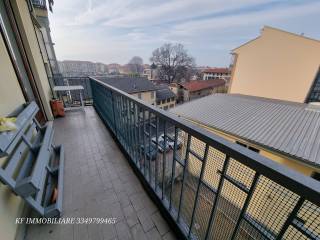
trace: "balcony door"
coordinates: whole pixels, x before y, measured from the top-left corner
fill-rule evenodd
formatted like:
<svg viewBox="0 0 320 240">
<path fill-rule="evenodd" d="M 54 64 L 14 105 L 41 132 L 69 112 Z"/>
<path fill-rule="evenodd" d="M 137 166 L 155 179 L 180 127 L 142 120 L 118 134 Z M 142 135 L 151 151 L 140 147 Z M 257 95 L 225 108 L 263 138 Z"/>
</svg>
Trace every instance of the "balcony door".
<svg viewBox="0 0 320 240">
<path fill-rule="evenodd" d="M 16 24 L 15 17 L 11 7 L 10 6 L 10 1 L 6 0 L 0 0 L 0 28 L 1 36 L 5 43 L 7 50 L 9 56 L 15 71 L 17 79 L 21 88 L 23 94 L 26 101 L 27 102 L 35 101 L 38 105 L 40 109 L 37 118 L 41 123 L 47 120 L 45 113 L 35 81 L 33 75 L 31 68 L 29 64 L 28 60 L 18 28 Z"/>
</svg>

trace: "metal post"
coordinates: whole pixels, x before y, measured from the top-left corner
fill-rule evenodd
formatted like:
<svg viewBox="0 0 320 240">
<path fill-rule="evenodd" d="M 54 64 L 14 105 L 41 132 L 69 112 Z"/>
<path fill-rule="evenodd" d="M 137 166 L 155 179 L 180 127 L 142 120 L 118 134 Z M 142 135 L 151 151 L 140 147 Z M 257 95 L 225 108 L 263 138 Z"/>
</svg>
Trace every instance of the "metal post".
<svg viewBox="0 0 320 240">
<path fill-rule="evenodd" d="M 173 209 L 172 208 L 172 201 L 173 187 L 175 179 L 176 160 L 177 143 L 178 137 L 178 129 L 179 128 L 175 127 L 175 132 L 174 147 L 173 154 L 172 165 L 171 182 L 170 197 L 169 210 Z"/>
<path fill-rule="evenodd" d="M 157 192 L 158 184 L 158 162 L 159 164 L 158 157 L 158 139 L 159 131 L 158 133 L 159 129 L 159 119 L 157 115 L 156 117 L 156 147 L 157 155 L 155 161 L 155 192 Z"/>
<path fill-rule="evenodd" d="M 185 177 L 187 169 L 188 162 L 189 158 L 189 153 L 191 141 L 191 136 L 192 135 L 188 134 L 187 143 L 186 154 L 184 166 L 183 175 L 181 191 L 180 196 L 179 202 L 179 206 L 177 220 L 179 223 L 181 211 L 181 207 L 183 200 L 183 196 L 184 196 L 183 192 L 185 184 Z"/>
<path fill-rule="evenodd" d="M 149 132 L 149 160 L 148 164 L 149 170 L 149 182 L 151 186 L 151 164 L 152 160 L 151 145 L 151 113 L 152 112 L 148 111 L 148 116 Z"/>
<path fill-rule="evenodd" d="M 260 175 L 257 171 L 254 176 L 253 181 L 251 185 L 250 189 L 245 200 L 244 204 L 242 208 L 239 216 L 235 227 L 232 235 L 231 240 L 234 240 L 236 236 L 240 226 L 241 221 L 244 215 L 245 214 L 251 200 L 253 195 L 253 193 L 256 187 Z"/>
<path fill-rule="evenodd" d="M 111 94 L 112 108 L 113 113 L 114 127 L 115 134 L 117 137 L 117 128 L 116 119 L 115 112 L 115 108 L 114 104 L 115 106 L 115 101 L 113 92 L 111 90 Z"/>
<path fill-rule="evenodd" d="M 215 216 L 217 210 L 218 204 L 219 201 L 218 201 L 223 185 L 224 180 L 224 176 L 226 173 L 228 166 L 230 158 L 231 157 L 227 156 L 226 157 L 223 167 L 219 183 L 218 185 L 216 197 L 215 197 L 213 206 L 209 220 L 208 227 L 206 232 L 205 239 L 207 240 L 209 236 Z"/>
<path fill-rule="evenodd" d="M 196 196 L 194 201 L 194 205 L 192 213 L 191 221 L 189 230 L 188 237 L 190 237 L 192 229 L 192 227 L 194 222 L 194 218 L 195 214 L 198 204 L 199 193 L 202 180 L 203 180 L 204 173 L 207 161 L 208 153 L 209 149 L 209 145 L 207 143 L 206 145 L 203 160 L 202 167 L 201 165 L 201 170 L 198 182 L 198 184 L 196 192 Z"/>
<path fill-rule="evenodd" d="M 165 171 L 166 155 L 166 139 L 167 133 L 166 126 L 167 124 L 165 120 L 164 123 L 164 145 L 163 154 L 163 158 L 162 165 L 163 163 L 162 170 L 162 200 L 164 199 L 165 183 Z"/>
<path fill-rule="evenodd" d="M 276 239 L 277 240 L 281 240 L 282 238 L 289 226 L 293 221 L 295 217 L 296 217 L 299 210 L 302 206 L 305 200 L 303 197 L 300 197 L 297 203 L 284 224 L 281 229 Z"/>
<path fill-rule="evenodd" d="M 145 134 L 145 110 L 143 109 L 142 108 L 143 112 L 143 145 L 144 153 L 143 168 L 144 168 L 143 171 L 145 177 L 146 175 L 146 154 L 147 148 L 146 150 Z"/>
</svg>

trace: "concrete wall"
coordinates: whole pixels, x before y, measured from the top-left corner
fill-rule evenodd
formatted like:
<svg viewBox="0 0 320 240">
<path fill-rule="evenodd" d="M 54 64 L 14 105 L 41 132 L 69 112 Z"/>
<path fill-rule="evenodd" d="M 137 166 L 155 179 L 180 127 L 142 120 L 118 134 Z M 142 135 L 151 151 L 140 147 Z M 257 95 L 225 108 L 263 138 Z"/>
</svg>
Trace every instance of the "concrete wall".
<svg viewBox="0 0 320 240">
<path fill-rule="evenodd" d="M 231 93 L 236 93 L 298 102 L 304 102 L 315 78 L 320 65 L 320 41 L 310 39 L 265 26 L 260 37 L 234 50 L 233 53 L 237 55 L 229 91 Z"/>
<path fill-rule="evenodd" d="M 10 60 L 7 50 L 5 46 L 3 38 L 0 35 L 0 70 L 1 74 L 0 81 L 0 116 L 5 116 L 13 111 L 17 107 L 25 102 L 22 92 L 13 67 Z M 15 237 L 18 226 L 15 223 L 15 218 L 21 216 L 23 207 L 23 203 L 20 197 L 15 196 L 6 186 L 1 183 L 0 184 L 0 239 L 13 240 Z M 0 158 L 0 165 L 2 165 L 6 159 L 4 158 Z"/>
</svg>

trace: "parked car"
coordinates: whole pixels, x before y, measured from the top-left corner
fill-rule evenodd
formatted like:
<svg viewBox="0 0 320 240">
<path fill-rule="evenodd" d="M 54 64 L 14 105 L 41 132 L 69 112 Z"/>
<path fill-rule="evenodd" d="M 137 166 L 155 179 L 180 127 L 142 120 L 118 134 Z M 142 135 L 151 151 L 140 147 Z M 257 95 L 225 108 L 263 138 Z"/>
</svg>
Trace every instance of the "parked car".
<svg viewBox="0 0 320 240">
<path fill-rule="evenodd" d="M 167 136 L 166 139 L 167 143 L 171 149 L 174 149 L 174 136 Z M 177 141 L 177 149 L 180 149 L 182 146 L 182 142 L 179 138 L 178 136 Z M 159 136 L 158 141 L 159 143 L 161 139 L 163 142 L 164 138 L 164 134 L 163 134 Z"/>
<path fill-rule="evenodd" d="M 149 143 L 145 144 L 147 145 L 140 145 L 140 147 L 143 155 L 145 152 L 145 146 L 146 148 L 146 155 L 147 159 L 150 159 L 154 161 L 157 157 L 157 152 L 158 152 L 156 144 L 152 143 L 151 144 L 149 149 Z"/>
</svg>

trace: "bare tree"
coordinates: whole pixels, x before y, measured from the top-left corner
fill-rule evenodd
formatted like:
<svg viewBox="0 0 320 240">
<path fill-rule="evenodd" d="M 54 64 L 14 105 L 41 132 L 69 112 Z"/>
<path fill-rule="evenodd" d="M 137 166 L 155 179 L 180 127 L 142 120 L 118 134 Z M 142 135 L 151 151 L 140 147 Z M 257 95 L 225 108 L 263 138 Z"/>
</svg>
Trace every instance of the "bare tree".
<svg viewBox="0 0 320 240">
<path fill-rule="evenodd" d="M 134 56 L 130 61 L 129 60 L 128 67 L 131 73 L 137 73 L 139 74 L 143 72 L 143 60 L 142 58 L 138 56 Z"/>
<path fill-rule="evenodd" d="M 188 81 L 190 76 L 190 72 L 191 72 L 195 65 L 195 61 L 193 57 L 188 54 L 187 51 L 182 44 L 175 44 L 167 43 L 153 51 L 152 56 L 149 60 L 158 66 L 158 75 L 161 80 L 164 80 L 170 83 L 175 82 Z"/>
</svg>

